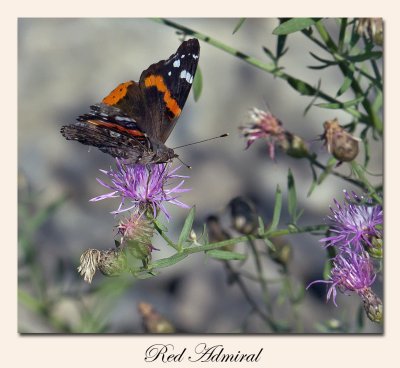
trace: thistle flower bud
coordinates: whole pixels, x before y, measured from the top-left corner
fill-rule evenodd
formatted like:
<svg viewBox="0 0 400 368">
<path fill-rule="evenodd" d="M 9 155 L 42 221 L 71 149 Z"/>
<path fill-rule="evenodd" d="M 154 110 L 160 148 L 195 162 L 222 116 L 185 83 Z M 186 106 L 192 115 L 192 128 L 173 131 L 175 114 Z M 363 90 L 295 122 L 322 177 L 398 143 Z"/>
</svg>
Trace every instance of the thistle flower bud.
<svg viewBox="0 0 400 368">
<path fill-rule="evenodd" d="M 383 318 L 383 305 L 381 300 L 369 287 L 359 292 L 359 293 L 364 305 L 364 309 L 369 319 L 374 322 L 381 323 Z"/>
<path fill-rule="evenodd" d="M 303 158 L 309 156 L 309 152 L 308 147 L 306 143 L 302 138 L 287 131 L 285 131 L 285 139 L 281 140 L 279 143 L 280 146 L 286 154 L 292 157 L 297 158 Z"/>
<path fill-rule="evenodd" d="M 155 311 L 152 305 L 147 303 L 141 302 L 138 306 L 139 313 L 141 314 L 144 328 L 147 333 L 172 333 L 176 332 L 174 326 L 166 319 L 161 315 Z"/>
<path fill-rule="evenodd" d="M 125 254 L 120 250 L 111 249 L 103 251 L 95 249 L 88 249 L 81 255 L 80 260 L 81 265 L 77 268 L 81 276 L 84 276 L 84 281 L 91 283 L 94 275 L 98 268 L 104 275 L 109 276 L 116 276 L 121 274 L 125 271 L 127 266 Z"/>
<path fill-rule="evenodd" d="M 230 201 L 229 205 L 228 205 L 231 211 L 231 219 L 233 228 L 239 232 L 248 235 L 253 233 L 256 229 L 258 225 L 258 218 L 255 206 L 252 201 L 246 198 L 240 197 L 236 197 Z"/>
<path fill-rule="evenodd" d="M 122 274 L 127 268 L 127 261 L 125 253 L 123 251 L 115 249 L 108 249 L 110 250 L 100 251 L 100 255 L 98 264 L 98 268 L 103 275 L 108 276 L 118 276 Z"/>
<path fill-rule="evenodd" d="M 208 233 L 209 242 L 219 242 L 230 239 L 231 237 L 229 233 L 223 228 L 220 222 L 218 217 L 215 215 L 211 215 L 207 217 L 206 221 Z M 229 245 L 231 246 L 226 246 L 220 249 L 224 250 L 233 251 L 234 247 L 234 245 Z"/>
<path fill-rule="evenodd" d="M 324 134 L 320 137 L 323 139 L 329 153 L 331 153 L 335 158 L 341 162 L 347 162 L 351 161 L 355 159 L 359 152 L 359 139 L 354 137 L 343 128 L 339 123 L 337 119 L 329 121 L 324 122 Z"/>
<path fill-rule="evenodd" d="M 365 248 L 371 257 L 378 259 L 382 259 L 383 257 L 383 238 L 373 237 L 371 239 L 370 246 L 365 246 Z"/>
</svg>

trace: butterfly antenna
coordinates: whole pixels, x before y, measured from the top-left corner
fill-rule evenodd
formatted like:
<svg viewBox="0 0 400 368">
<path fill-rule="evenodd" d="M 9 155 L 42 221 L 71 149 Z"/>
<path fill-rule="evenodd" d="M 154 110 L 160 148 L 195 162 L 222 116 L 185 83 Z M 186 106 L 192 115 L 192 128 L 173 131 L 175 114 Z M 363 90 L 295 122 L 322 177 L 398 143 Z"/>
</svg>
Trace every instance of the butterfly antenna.
<svg viewBox="0 0 400 368">
<path fill-rule="evenodd" d="M 224 134 L 212 138 L 206 139 L 199 141 L 195 142 L 180 146 L 172 148 L 175 150 L 176 149 L 185 147 L 209 141 L 220 138 L 229 136 L 229 133 L 224 133 Z"/>
<path fill-rule="evenodd" d="M 177 159 L 185 166 L 189 169 L 192 169 L 192 166 L 189 165 L 182 161 L 179 157 L 180 156 L 176 156 Z"/>
</svg>

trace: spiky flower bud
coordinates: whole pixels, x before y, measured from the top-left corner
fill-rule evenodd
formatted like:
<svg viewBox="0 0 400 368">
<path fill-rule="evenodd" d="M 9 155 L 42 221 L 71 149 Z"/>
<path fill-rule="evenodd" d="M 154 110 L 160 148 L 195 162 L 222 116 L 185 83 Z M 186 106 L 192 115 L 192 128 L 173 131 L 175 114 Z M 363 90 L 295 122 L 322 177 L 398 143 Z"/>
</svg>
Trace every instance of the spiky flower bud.
<svg viewBox="0 0 400 368">
<path fill-rule="evenodd" d="M 127 263 L 126 254 L 122 250 L 114 249 L 108 249 L 110 250 L 101 251 L 98 264 L 98 268 L 101 273 L 106 276 L 118 276 L 125 272 L 127 268 Z"/>
<path fill-rule="evenodd" d="M 258 218 L 255 206 L 253 202 L 250 199 L 242 197 L 236 197 L 230 201 L 229 205 L 228 205 L 231 211 L 231 219 L 233 228 L 240 233 L 248 235 L 253 233 L 257 229 L 258 223 Z"/>
<path fill-rule="evenodd" d="M 302 138 L 287 131 L 285 133 L 285 139 L 282 139 L 279 143 L 280 146 L 286 154 L 292 157 L 297 158 L 302 158 L 307 157 L 309 156 L 309 152 L 308 147 L 306 143 Z"/>
<path fill-rule="evenodd" d="M 139 313 L 141 314 L 144 328 L 145 328 L 146 332 L 151 333 L 172 333 L 176 332 L 174 326 L 166 319 L 161 315 L 155 311 L 152 305 L 147 303 L 141 302 L 138 306 Z"/>
<path fill-rule="evenodd" d="M 383 305 L 381 300 L 370 288 L 366 288 L 358 293 L 363 301 L 365 311 L 369 319 L 374 322 L 381 323 L 383 319 Z"/>
</svg>

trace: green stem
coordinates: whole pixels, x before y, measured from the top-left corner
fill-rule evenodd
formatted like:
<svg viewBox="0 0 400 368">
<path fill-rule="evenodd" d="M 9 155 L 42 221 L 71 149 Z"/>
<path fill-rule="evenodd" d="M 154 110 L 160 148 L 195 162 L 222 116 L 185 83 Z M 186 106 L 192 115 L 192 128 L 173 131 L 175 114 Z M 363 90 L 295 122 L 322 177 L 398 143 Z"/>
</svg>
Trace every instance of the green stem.
<svg viewBox="0 0 400 368">
<path fill-rule="evenodd" d="M 371 197 L 374 198 L 377 203 L 381 205 L 383 204 L 383 200 L 377 193 L 374 187 L 370 183 L 366 177 L 364 173 L 364 168 L 354 161 L 351 162 L 352 169 L 363 183 L 368 190 Z"/>
<path fill-rule="evenodd" d="M 340 103 L 340 101 L 302 81 L 285 73 L 273 63 L 266 64 L 255 58 L 241 52 L 215 39 L 201 33 L 179 24 L 163 18 L 154 18 L 153 20 L 179 30 L 185 34 L 193 36 L 234 56 L 238 57 L 249 64 L 254 66 L 257 68 L 272 74 L 277 77 L 287 81 L 292 87 L 298 83 L 302 85 L 303 94 L 313 96 L 317 96 L 331 103 Z M 361 113 L 357 110 L 351 107 L 345 107 L 342 109 L 362 122 L 366 123 L 370 123 L 369 117 Z"/>
<path fill-rule="evenodd" d="M 258 276 L 259 274 L 261 288 L 264 301 L 270 316 L 272 317 L 272 306 L 266 281 L 265 282 L 265 277 L 263 269 L 261 264 L 260 255 L 253 240 L 250 240 L 249 242 L 253 255 L 257 272 Z"/>
<path fill-rule="evenodd" d="M 172 240 L 167 237 L 158 224 L 157 219 L 154 219 L 154 223 L 155 227 L 156 230 L 167 243 L 169 245 L 173 248 L 179 252 L 180 250 L 178 246 Z"/>
<path fill-rule="evenodd" d="M 338 48 L 339 52 L 342 52 L 343 50 L 344 43 L 346 34 L 347 22 L 347 18 L 341 18 L 340 25 L 340 32 L 339 37 Z"/>
<path fill-rule="evenodd" d="M 163 265 L 169 260 L 173 260 L 179 255 L 179 259 L 183 259 L 187 255 L 195 253 L 203 252 L 228 246 L 243 242 L 250 240 L 262 239 L 267 237 L 270 238 L 276 237 L 284 235 L 321 231 L 326 231 L 329 227 L 326 225 L 317 225 L 313 226 L 308 226 L 300 228 L 296 228 L 292 227 L 289 229 L 284 229 L 267 232 L 262 235 L 248 235 L 226 240 L 220 242 L 210 243 L 205 245 L 195 246 L 185 248 L 178 254 L 177 253 L 169 257 L 158 260 L 151 263 L 145 271 L 151 271 L 157 268 L 159 264 Z M 173 248 L 177 249 L 176 244 Z M 172 247 L 172 240 L 170 244 Z"/>
<path fill-rule="evenodd" d="M 256 313 L 269 325 L 273 332 L 279 332 L 279 327 L 271 317 L 271 316 L 265 313 L 258 305 L 252 297 L 241 277 L 240 273 L 236 272 L 232 267 L 229 262 L 225 262 L 225 266 L 227 270 L 230 274 L 238 285 L 242 292 L 242 293 L 249 304 Z"/>
<path fill-rule="evenodd" d="M 362 189 L 366 189 L 365 185 L 361 182 L 334 171 L 330 171 L 331 174 L 340 178 Z M 327 170 L 327 167 L 318 161 L 317 160 L 313 155 L 310 155 L 306 157 L 310 162 L 312 164 L 325 171 Z"/>
</svg>

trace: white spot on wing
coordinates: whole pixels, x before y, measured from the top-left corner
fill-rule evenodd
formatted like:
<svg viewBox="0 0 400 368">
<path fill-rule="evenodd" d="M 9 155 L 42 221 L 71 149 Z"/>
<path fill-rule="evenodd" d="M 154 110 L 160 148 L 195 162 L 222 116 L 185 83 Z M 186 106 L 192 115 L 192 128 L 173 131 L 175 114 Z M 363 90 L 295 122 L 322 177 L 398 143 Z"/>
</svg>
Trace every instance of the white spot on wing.
<svg viewBox="0 0 400 368">
<path fill-rule="evenodd" d="M 193 81 L 193 77 L 188 71 L 184 70 L 183 70 L 180 75 L 180 78 L 184 79 L 189 83 L 191 84 Z"/>
<path fill-rule="evenodd" d="M 182 59 L 185 58 L 185 55 L 182 55 L 181 57 Z"/>
<path fill-rule="evenodd" d="M 168 76 L 171 76 L 171 71 L 169 71 L 168 74 Z"/>
<path fill-rule="evenodd" d="M 118 133 L 110 130 L 109 132 L 111 137 L 118 138 L 122 135 Z"/>
<path fill-rule="evenodd" d="M 175 60 L 173 64 L 174 67 L 179 67 L 180 65 L 180 60 L 178 59 L 179 60 Z"/>
<path fill-rule="evenodd" d="M 200 56 L 194 54 L 192 55 L 194 59 L 198 59 L 199 57 Z"/>
</svg>

